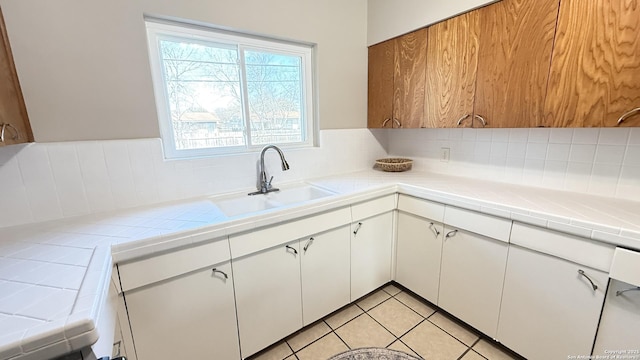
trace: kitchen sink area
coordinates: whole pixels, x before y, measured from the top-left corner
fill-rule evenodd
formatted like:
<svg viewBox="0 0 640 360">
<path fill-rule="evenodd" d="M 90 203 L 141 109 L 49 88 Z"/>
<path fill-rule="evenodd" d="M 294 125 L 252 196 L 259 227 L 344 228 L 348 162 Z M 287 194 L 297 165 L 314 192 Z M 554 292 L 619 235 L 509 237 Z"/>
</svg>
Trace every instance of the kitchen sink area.
<svg viewBox="0 0 640 360">
<path fill-rule="evenodd" d="M 319 199 L 334 195 L 335 193 L 316 186 L 305 183 L 296 183 L 290 185 L 281 187 L 280 190 L 263 194 L 249 195 L 246 192 L 210 198 L 211 201 L 228 217 L 233 217 L 247 215 L 302 203 Z"/>
</svg>

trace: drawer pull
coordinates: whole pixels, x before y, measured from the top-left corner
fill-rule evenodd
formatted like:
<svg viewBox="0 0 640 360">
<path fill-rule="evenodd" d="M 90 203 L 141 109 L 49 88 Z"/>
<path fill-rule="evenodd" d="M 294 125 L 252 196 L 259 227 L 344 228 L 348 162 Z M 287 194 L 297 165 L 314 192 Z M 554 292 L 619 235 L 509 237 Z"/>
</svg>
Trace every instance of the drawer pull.
<svg viewBox="0 0 640 360">
<path fill-rule="evenodd" d="M 297 255 L 298 253 L 298 251 L 294 248 L 288 245 L 284 246 L 287 248 L 285 249 L 289 249 L 293 251 L 293 253 Z"/>
<path fill-rule="evenodd" d="M 387 123 L 388 122 L 392 119 L 388 118 L 387 118 L 383 121 L 382 126 L 383 129 L 386 125 Z"/>
<path fill-rule="evenodd" d="M 448 232 L 445 237 L 448 238 L 455 236 L 457 234 L 458 230 L 453 230 L 449 232 Z"/>
<path fill-rule="evenodd" d="M 487 124 L 485 120 L 482 116 L 476 114 L 475 116 L 474 114 L 474 118 L 478 119 L 482 124 L 483 129 L 486 125 Z"/>
<path fill-rule="evenodd" d="M 394 125 L 395 124 L 397 124 L 397 128 L 402 128 L 402 123 L 401 125 L 400 121 L 395 118 L 393 118 Z M 392 123 L 392 127 L 393 129 L 393 125 Z"/>
<path fill-rule="evenodd" d="M 626 292 L 631 291 L 640 291 L 640 287 L 634 287 L 630 288 L 623 290 L 616 291 L 616 296 L 619 296 Z"/>
<path fill-rule="evenodd" d="M 357 235 L 358 231 L 359 231 L 363 224 L 362 222 L 359 222 L 356 227 L 356 228 L 353 232 L 354 235 Z"/>
<path fill-rule="evenodd" d="M 463 121 L 471 116 L 470 114 L 465 114 L 467 115 L 463 115 L 457 122 L 457 126 L 460 126 L 462 122 Z"/>
<path fill-rule="evenodd" d="M 212 271 L 212 273 L 219 273 L 223 275 L 225 279 L 228 279 L 228 275 L 224 272 L 223 271 L 216 269 L 218 268 L 213 268 Z"/>
<path fill-rule="evenodd" d="M 577 273 L 581 275 L 588 280 L 592 287 L 594 291 L 596 291 L 598 287 L 585 273 L 582 269 L 579 269 Z"/>
<path fill-rule="evenodd" d="M 436 225 L 432 222 L 431 222 L 429 227 L 433 232 L 436 238 L 440 235 L 440 233 L 435 226 Z"/>
<path fill-rule="evenodd" d="M 631 110 L 620 117 L 617 122 L 617 126 L 621 124 L 623 122 L 629 117 L 640 111 L 640 107 Z"/>
<path fill-rule="evenodd" d="M 311 244 L 314 240 L 313 236 L 312 238 L 311 236 L 305 245 L 303 249 L 306 252 Z"/>
</svg>

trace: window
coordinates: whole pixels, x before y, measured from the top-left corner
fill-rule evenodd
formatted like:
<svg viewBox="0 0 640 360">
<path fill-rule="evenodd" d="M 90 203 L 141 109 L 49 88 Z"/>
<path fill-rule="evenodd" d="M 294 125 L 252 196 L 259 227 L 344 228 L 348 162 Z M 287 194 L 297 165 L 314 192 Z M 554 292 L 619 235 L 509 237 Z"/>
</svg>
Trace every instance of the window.
<svg viewBox="0 0 640 360">
<path fill-rule="evenodd" d="M 251 151 L 272 143 L 281 146 L 313 146 L 314 132 L 314 118 L 312 84 L 312 46 L 262 38 L 189 25 L 177 25 L 146 21 L 150 58 L 160 125 L 166 157 L 175 158 L 237 152 Z"/>
</svg>

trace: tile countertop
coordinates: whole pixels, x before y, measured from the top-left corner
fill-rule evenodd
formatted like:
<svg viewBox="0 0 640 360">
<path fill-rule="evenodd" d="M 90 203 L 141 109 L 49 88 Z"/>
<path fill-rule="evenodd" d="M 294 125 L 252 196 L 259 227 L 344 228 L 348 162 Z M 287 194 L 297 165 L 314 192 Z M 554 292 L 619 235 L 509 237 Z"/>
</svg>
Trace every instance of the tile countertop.
<svg viewBox="0 0 640 360">
<path fill-rule="evenodd" d="M 600 241 L 640 250 L 640 203 L 616 199 L 422 172 L 388 173 L 372 170 L 306 181 L 311 184 L 333 191 L 337 195 L 243 216 L 228 218 L 215 205 L 212 196 L 146 207 L 10 228 L 0 229 L 0 359 L 40 359 L 64 354 L 90 345 L 97 340 L 96 320 L 107 293 L 113 264 L 188 245 L 304 216 L 397 192 L 511 219 Z"/>
</svg>

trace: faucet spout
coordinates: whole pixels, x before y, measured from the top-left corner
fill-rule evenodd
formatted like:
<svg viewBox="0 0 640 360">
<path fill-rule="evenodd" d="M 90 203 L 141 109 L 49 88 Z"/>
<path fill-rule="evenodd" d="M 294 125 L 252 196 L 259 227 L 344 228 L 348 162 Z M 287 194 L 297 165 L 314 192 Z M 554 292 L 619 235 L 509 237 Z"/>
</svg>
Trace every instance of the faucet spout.
<svg viewBox="0 0 640 360">
<path fill-rule="evenodd" d="M 267 145 L 262 149 L 260 157 L 260 175 L 258 190 L 259 191 L 251 193 L 248 195 L 264 194 L 275 191 L 280 191 L 276 188 L 273 188 L 271 184 L 273 177 L 273 175 L 268 181 L 264 163 L 264 157 L 267 150 L 273 149 L 279 154 L 281 162 L 281 167 L 284 172 L 290 169 L 290 167 L 281 149 L 275 145 Z"/>
</svg>

